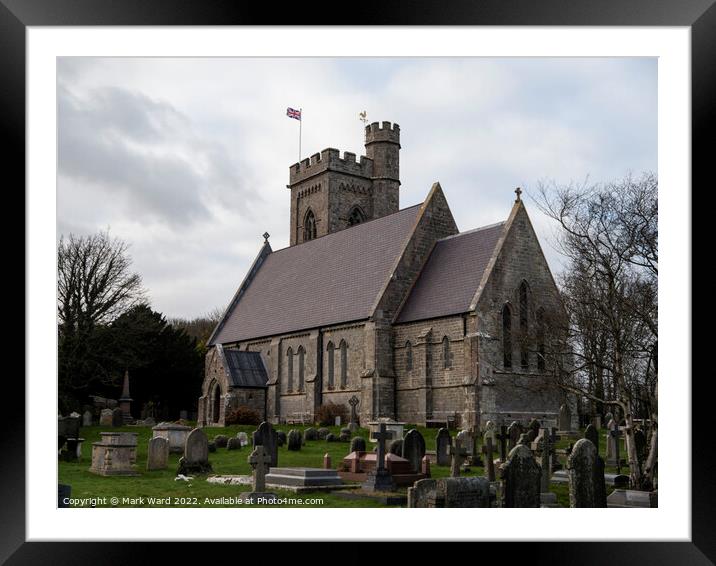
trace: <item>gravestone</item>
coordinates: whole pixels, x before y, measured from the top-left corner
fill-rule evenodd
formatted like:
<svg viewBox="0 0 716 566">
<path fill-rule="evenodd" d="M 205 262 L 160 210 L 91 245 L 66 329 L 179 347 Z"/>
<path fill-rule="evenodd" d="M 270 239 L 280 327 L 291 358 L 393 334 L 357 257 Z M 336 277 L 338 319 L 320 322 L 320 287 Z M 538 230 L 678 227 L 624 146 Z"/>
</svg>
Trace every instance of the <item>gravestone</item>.
<svg viewBox="0 0 716 566">
<path fill-rule="evenodd" d="M 421 461 L 421 470 L 420 468 L 421 473 L 427 477 L 430 477 L 430 461 L 427 455 L 423 456 L 423 457 Z"/>
<path fill-rule="evenodd" d="M 300 431 L 295 429 L 291 429 L 287 436 L 287 449 L 290 451 L 299 451 L 301 448 L 302 440 Z"/>
<path fill-rule="evenodd" d="M 355 434 L 359 427 L 357 413 L 357 407 L 359 403 L 359 399 L 354 395 L 348 401 L 351 410 L 350 417 L 350 421 L 348 427 L 352 433 L 350 434 Z"/>
<path fill-rule="evenodd" d="M 610 433 L 617 428 L 616 420 L 612 419 L 607 421 L 606 434 L 606 460 L 609 465 L 616 465 L 615 459 L 615 455 L 616 447 L 615 449 L 616 439 Z"/>
<path fill-rule="evenodd" d="M 330 433 L 330 429 L 329 429 L 325 427 L 320 427 L 317 432 L 318 434 L 318 438 L 321 440 L 325 440 L 326 436 Z"/>
<path fill-rule="evenodd" d="M 596 502 L 595 481 L 595 471 L 597 455 L 596 449 L 593 443 L 586 439 L 580 439 L 575 444 L 567 460 L 567 465 L 569 481 L 569 489 L 570 507 L 577 508 L 592 508 L 597 506 Z"/>
<path fill-rule="evenodd" d="M 263 421 L 253 434 L 253 446 L 263 446 L 265 452 L 271 458 L 269 466 L 274 467 L 278 465 L 278 447 L 277 434 L 270 423 Z"/>
<path fill-rule="evenodd" d="M 518 444 L 520 437 L 523 433 L 523 429 L 521 425 L 517 421 L 513 421 L 508 428 L 508 438 L 509 436 L 507 451 L 508 449 L 508 454 Z"/>
<path fill-rule="evenodd" d="M 500 463 L 504 463 L 506 460 L 508 450 L 507 447 L 509 439 L 508 428 L 506 425 L 501 425 L 499 434 L 495 435 L 498 442 L 500 459 Z"/>
<path fill-rule="evenodd" d="M 364 438 L 360 437 L 354 437 L 351 442 L 350 449 L 350 453 L 355 452 L 366 452 L 366 443 Z"/>
<path fill-rule="evenodd" d="M 534 442 L 537 438 L 539 434 L 541 426 L 537 419 L 532 419 L 529 424 L 527 432 L 529 441 Z"/>
<path fill-rule="evenodd" d="M 208 441 L 208 447 L 209 453 L 215 453 L 217 449 L 216 446 L 215 442 L 213 440 L 209 440 L 211 441 Z"/>
<path fill-rule="evenodd" d="M 241 446 L 245 446 L 248 445 L 249 441 L 248 440 L 248 436 L 246 432 L 241 431 L 237 433 L 236 437 L 239 439 Z"/>
<path fill-rule="evenodd" d="M 518 444 L 509 454 L 506 463 L 501 466 L 501 476 L 504 483 L 504 502 L 506 508 L 540 508 L 540 481 L 541 471 L 530 449 L 525 444 Z"/>
<path fill-rule="evenodd" d="M 304 430 L 303 436 L 304 438 L 304 442 L 313 441 L 315 441 L 319 439 L 318 432 L 315 428 L 311 427 L 309 427 Z"/>
<path fill-rule="evenodd" d="M 369 473 L 366 480 L 363 484 L 363 489 L 370 491 L 392 491 L 395 486 L 391 474 L 385 467 L 385 461 L 386 441 L 394 436 L 391 432 L 387 431 L 385 422 L 380 422 L 378 426 L 378 432 L 371 432 L 371 439 L 377 441 L 377 447 L 376 468 Z"/>
<path fill-rule="evenodd" d="M 451 477 L 459 477 L 460 473 L 460 469 L 463 462 L 467 456 L 467 450 L 462 446 L 461 439 L 456 437 L 454 446 L 451 446 L 449 450 L 451 457 Z"/>
<path fill-rule="evenodd" d="M 148 444 L 147 467 L 147 471 L 166 469 L 168 464 L 169 448 L 168 440 L 160 437 L 150 439 Z"/>
<path fill-rule="evenodd" d="M 124 411 L 118 407 L 112 410 L 112 427 L 119 427 L 123 426 L 124 422 Z"/>
<path fill-rule="evenodd" d="M 217 448 L 226 448 L 227 446 L 228 441 L 228 437 L 224 435 L 217 435 L 214 437 L 214 441 Z"/>
<path fill-rule="evenodd" d="M 492 499 L 489 482 L 485 478 L 473 477 L 459 477 L 459 478 L 429 479 L 420 480 L 414 483 L 413 487 L 408 488 L 408 508 L 486 508 L 491 506 Z"/>
<path fill-rule="evenodd" d="M 111 427 L 113 420 L 113 413 L 112 409 L 106 408 L 101 411 L 100 416 L 99 425 L 103 427 Z"/>
<path fill-rule="evenodd" d="M 286 444 L 287 438 L 287 434 L 283 431 L 277 431 L 277 444 L 280 448 L 281 447 L 285 444 Z"/>
<path fill-rule="evenodd" d="M 337 436 L 336 435 L 332 433 L 328 433 L 325 438 L 325 441 L 328 442 L 336 442 L 339 440 Z"/>
<path fill-rule="evenodd" d="M 390 453 L 398 456 L 402 456 L 403 444 L 403 439 L 395 439 L 390 442 L 388 449 L 388 453 Z"/>
<path fill-rule="evenodd" d="M 342 486 L 343 482 L 337 471 L 332 466 L 330 455 L 324 454 L 324 468 L 312 468 L 300 467 L 284 468 L 274 467 L 270 469 L 265 478 L 266 484 L 277 487 L 283 487 L 302 488 L 301 491 L 310 491 L 310 487 L 326 488 L 330 486 Z"/>
<path fill-rule="evenodd" d="M 450 466 L 450 449 L 452 446 L 452 439 L 447 428 L 440 428 L 436 436 L 436 451 L 437 465 L 442 466 Z"/>
<path fill-rule="evenodd" d="M 331 457 L 329 453 L 325 453 L 324 456 L 324 463 L 323 468 L 326 469 L 331 469 L 332 467 L 332 462 Z"/>
<path fill-rule="evenodd" d="M 161 422 L 152 428 L 153 437 L 162 437 L 167 439 L 169 443 L 169 449 L 170 453 L 183 453 L 187 438 L 192 429 L 188 426 L 174 423 Z"/>
<path fill-rule="evenodd" d="M 468 464 L 474 463 L 472 458 L 476 456 L 475 451 L 475 437 L 470 430 L 464 429 L 457 433 L 456 438 L 456 443 L 459 438 L 462 449 L 464 449 L 466 453 L 466 459 Z M 474 465 L 478 465 L 476 461 Z"/>
<path fill-rule="evenodd" d="M 547 505 L 556 505 L 556 494 L 550 492 L 550 484 L 552 469 L 552 464 L 551 459 L 554 446 L 554 442 L 555 436 L 551 435 L 544 430 L 535 442 L 539 442 L 540 466 L 541 472 L 540 491 L 541 489 L 540 499 L 541 503 Z"/>
<path fill-rule="evenodd" d="M 495 481 L 495 473 L 494 458 L 493 454 L 494 446 L 493 444 L 495 436 L 494 429 L 486 427 L 486 431 L 483 436 L 483 445 L 482 450 L 485 457 L 485 471 L 484 469 L 485 477 L 491 482 Z M 488 425 L 491 424 L 488 420 Z"/>
<path fill-rule="evenodd" d="M 208 440 L 203 430 L 199 428 L 195 428 L 188 434 L 184 450 L 184 455 L 180 458 L 177 475 L 181 474 L 187 476 L 197 474 L 211 473 L 212 469 L 208 459 Z"/>
<path fill-rule="evenodd" d="M 572 420 L 571 410 L 567 403 L 560 405 L 559 414 L 559 431 L 566 433 L 571 432 L 572 428 L 571 420 Z"/>
<path fill-rule="evenodd" d="M 259 498 L 272 499 L 276 498 L 275 494 L 266 492 L 266 476 L 270 468 L 272 457 L 266 450 L 264 445 L 259 444 L 255 446 L 248 458 L 248 462 L 252 468 L 252 477 L 253 491 L 245 495 L 244 498 L 254 502 Z"/>
<path fill-rule="evenodd" d="M 82 425 L 86 427 L 91 426 L 92 426 L 93 419 L 93 415 L 91 411 L 87 410 L 83 413 L 82 421 Z"/>
<path fill-rule="evenodd" d="M 227 451 L 240 450 L 241 446 L 240 440 L 236 437 L 232 437 L 227 439 L 226 447 Z"/>
<path fill-rule="evenodd" d="M 338 441 L 343 442 L 349 442 L 351 439 L 351 433 L 350 431 L 348 432 L 341 432 L 338 437 Z"/>
<path fill-rule="evenodd" d="M 621 473 L 621 466 L 624 465 L 624 461 L 620 456 L 620 437 L 622 436 L 622 432 L 614 420 L 611 420 L 613 426 L 609 428 L 608 437 L 607 465 L 617 467 L 617 473 Z M 611 455 L 609 448 L 611 445 Z"/>
<path fill-rule="evenodd" d="M 406 435 L 403 441 L 402 456 L 410 462 L 412 470 L 416 473 L 420 472 L 421 468 L 421 462 L 425 454 L 426 449 L 425 444 L 425 440 L 418 430 L 412 429 Z"/>
</svg>

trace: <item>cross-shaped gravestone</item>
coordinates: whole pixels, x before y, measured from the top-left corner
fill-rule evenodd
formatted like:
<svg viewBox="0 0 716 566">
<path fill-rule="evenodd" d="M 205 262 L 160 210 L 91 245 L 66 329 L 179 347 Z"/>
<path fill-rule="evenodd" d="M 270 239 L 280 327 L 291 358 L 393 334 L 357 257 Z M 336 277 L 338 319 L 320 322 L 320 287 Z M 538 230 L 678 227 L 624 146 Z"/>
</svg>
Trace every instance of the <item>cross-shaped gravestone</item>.
<svg viewBox="0 0 716 566">
<path fill-rule="evenodd" d="M 622 435 L 622 431 L 620 430 L 618 425 L 617 425 L 609 431 L 609 435 L 613 438 L 614 456 L 616 461 L 617 474 L 621 474 L 621 468 L 620 455 L 619 451 L 620 445 L 619 439 Z"/>
<path fill-rule="evenodd" d="M 378 441 L 377 450 L 377 456 L 376 471 L 381 472 L 385 470 L 385 465 L 384 461 L 385 457 L 385 441 L 392 439 L 392 432 L 386 431 L 386 424 L 381 422 L 379 426 L 379 431 L 371 433 L 371 439 Z"/>
<path fill-rule="evenodd" d="M 456 438 L 454 446 L 450 446 L 449 451 L 452 458 L 451 465 L 451 477 L 459 477 L 460 473 L 460 467 L 463 461 L 467 456 L 467 451 L 462 445 L 460 439 Z"/>
<path fill-rule="evenodd" d="M 510 437 L 507 431 L 508 427 L 505 425 L 500 425 L 500 433 L 495 436 L 499 444 L 500 458 L 500 462 L 502 463 L 506 462 L 507 448 L 507 443 Z"/>
<path fill-rule="evenodd" d="M 486 460 L 486 465 L 485 469 L 488 480 L 491 482 L 495 481 L 495 471 L 493 453 L 494 449 L 492 440 L 494 435 L 486 433 L 484 436 L 484 443 L 482 449 L 483 454 L 485 454 Z"/>
<path fill-rule="evenodd" d="M 560 437 L 556 435 L 556 431 L 553 427 L 549 433 L 545 430 L 543 435 L 539 436 L 539 440 L 541 451 L 541 466 L 542 470 L 541 475 L 541 489 L 542 493 L 547 493 L 549 490 L 552 468 L 552 456 L 554 452 L 554 447 L 556 442 Z"/>
<path fill-rule="evenodd" d="M 356 408 L 359 403 L 359 399 L 354 395 L 348 401 L 351 408 L 350 424 L 357 424 L 357 419 Z"/>
<path fill-rule="evenodd" d="M 248 459 L 248 463 L 252 466 L 253 486 L 254 492 L 261 493 L 265 491 L 265 478 L 267 470 L 271 461 L 271 455 L 264 452 L 264 447 L 260 445 L 253 450 Z"/>
</svg>

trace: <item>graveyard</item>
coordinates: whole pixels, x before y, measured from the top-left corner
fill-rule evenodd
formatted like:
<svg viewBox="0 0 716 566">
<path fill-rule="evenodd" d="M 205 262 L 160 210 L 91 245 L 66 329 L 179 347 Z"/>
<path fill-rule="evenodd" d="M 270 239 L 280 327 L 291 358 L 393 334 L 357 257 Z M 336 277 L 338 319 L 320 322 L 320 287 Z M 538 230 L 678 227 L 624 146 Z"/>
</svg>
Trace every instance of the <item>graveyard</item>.
<svg viewBox="0 0 716 566">
<path fill-rule="evenodd" d="M 196 429 L 210 447 L 208 454 L 208 468 L 182 468 L 183 452 L 179 449 L 166 452 L 158 467 L 153 457 L 148 470 L 149 446 L 153 433 L 152 426 L 134 426 L 117 423 L 116 427 L 98 426 L 81 427 L 80 460 L 59 458 L 59 483 L 70 485 L 72 499 L 97 498 L 99 507 L 236 507 L 235 499 L 247 495 L 254 488 L 249 480 L 242 484 L 206 481 L 210 478 L 250 478 L 253 470 L 249 460 L 253 457 L 251 439 L 257 425 L 241 425 Z M 305 425 L 274 425 L 272 434 L 288 437 L 275 450 L 277 468 L 288 474 L 294 469 L 308 468 L 337 470 L 348 455 L 355 437 L 363 438 L 369 460 L 373 449 L 368 428 L 355 428 L 348 441 L 344 435 L 341 442 L 341 426 L 322 427 L 321 436 L 328 435 L 328 440 L 304 433 L 310 428 L 316 434 L 316 427 Z M 368 495 L 358 482 L 347 480 L 343 489 L 320 489 L 297 492 L 268 485 L 267 489 L 280 500 L 301 498 L 308 503 L 275 503 L 271 507 L 407 507 L 406 495 L 410 486 L 419 484 L 395 485 Z M 404 440 L 410 435 L 420 437 L 429 460 L 429 479 L 440 480 L 456 475 L 467 478 L 482 478 L 490 474 L 499 482 L 500 449 L 499 434 L 491 450 L 496 464 L 492 470 L 486 469 L 484 451 L 487 436 L 480 439 L 477 450 L 483 453 L 477 462 L 460 465 L 454 454 L 465 455 L 465 450 L 450 448 L 450 460 L 438 465 L 436 450 L 438 431 L 444 429 L 420 427 L 406 424 Z M 560 472 L 554 472 L 548 488 L 550 507 L 570 507 L 570 489 L 565 473 L 567 448 L 585 435 L 583 429 L 571 437 L 559 437 L 552 445 Z M 128 439 L 135 443 L 122 465 L 130 465 L 131 472 L 120 475 L 103 475 L 89 468 L 96 465 L 93 459 L 93 445 L 104 446 L 107 441 L 120 443 Z M 603 429 L 599 435 L 599 454 L 606 454 L 607 437 Z M 390 445 L 385 442 L 386 465 L 402 459 L 390 453 Z M 616 466 L 605 465 L 605 474 L 617 474 Z M 449 430 L 451 444 L 462 432 Z M 177 428 L 192 429 L 195 423 L 185 422 Z M 276 467 L 266 456 L 266 472 Z M 615 487 L 607 480 L 606 495 L 610 495 Z M 242 432 L 249 443 L 243 445 L 238 439 Z M 540 462 L 539 450 L 534 456 L 535 466 Z M 168 445 L 168 441 L 155 439 L 151 442 Z M 628 473 L 627 466 L 620 466 L 620 474 Z M 294 432 L 291 440 L 290 430 L 299 431 L 300 437 Z M 561 472 L 564 481 L 557 481 Z M 312 504 L 311 499 L 321 500 Z"/>
</svg>

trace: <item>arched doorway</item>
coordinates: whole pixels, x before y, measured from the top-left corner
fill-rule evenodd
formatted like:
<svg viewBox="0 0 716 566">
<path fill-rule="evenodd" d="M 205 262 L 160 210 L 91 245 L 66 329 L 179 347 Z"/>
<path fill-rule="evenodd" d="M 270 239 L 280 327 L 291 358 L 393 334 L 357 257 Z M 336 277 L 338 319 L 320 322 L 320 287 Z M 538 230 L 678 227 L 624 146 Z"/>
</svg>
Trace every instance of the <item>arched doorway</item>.
<svg viewBox="0 0 716 566">
<path fill-rule="evenodd" d="M 213 388 L 211 398 L 212 407 L 211 422 L 214 423 L 219 423 L 221 411 L 221 388 L 219 384 L 215 381 Z"/>
</svg>

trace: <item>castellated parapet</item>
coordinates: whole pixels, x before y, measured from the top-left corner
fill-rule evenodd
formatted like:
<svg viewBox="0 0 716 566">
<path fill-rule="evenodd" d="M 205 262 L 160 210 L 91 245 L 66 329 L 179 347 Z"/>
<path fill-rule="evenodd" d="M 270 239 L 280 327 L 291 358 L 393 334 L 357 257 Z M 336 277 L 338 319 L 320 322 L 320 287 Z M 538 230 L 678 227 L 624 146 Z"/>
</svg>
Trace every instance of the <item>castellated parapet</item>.
<svg viewBox="0 0 716 566">
<path fill-rule="evenodd" d="M 357 157 L 355 153 L 345 151 L 342 155 L 338 149 L 328 148 L 290 166 L 288 187 L 291 191 L 291 213 L 290 244 L 294 245 L 344 229 L 357 224 L 394 213 L 399 210 L 399 170 L 400 126 L 389 122 L 375 122 L 365 127 L 365 155 Z"/>
<path fill-rule="evenodd" d="M 357 154 L 345 151 L 341 159 L 339 149 L 327 148 L 318 153 L 314 154 L 310 157 L 292 165 L 290 169 L 290 178 L 289 187 L 328 170 L 360 177 L 371 178 L 373 174 L 373 160 L 365 156 L 361 156 L 357 161 Z"/>
</svg>

